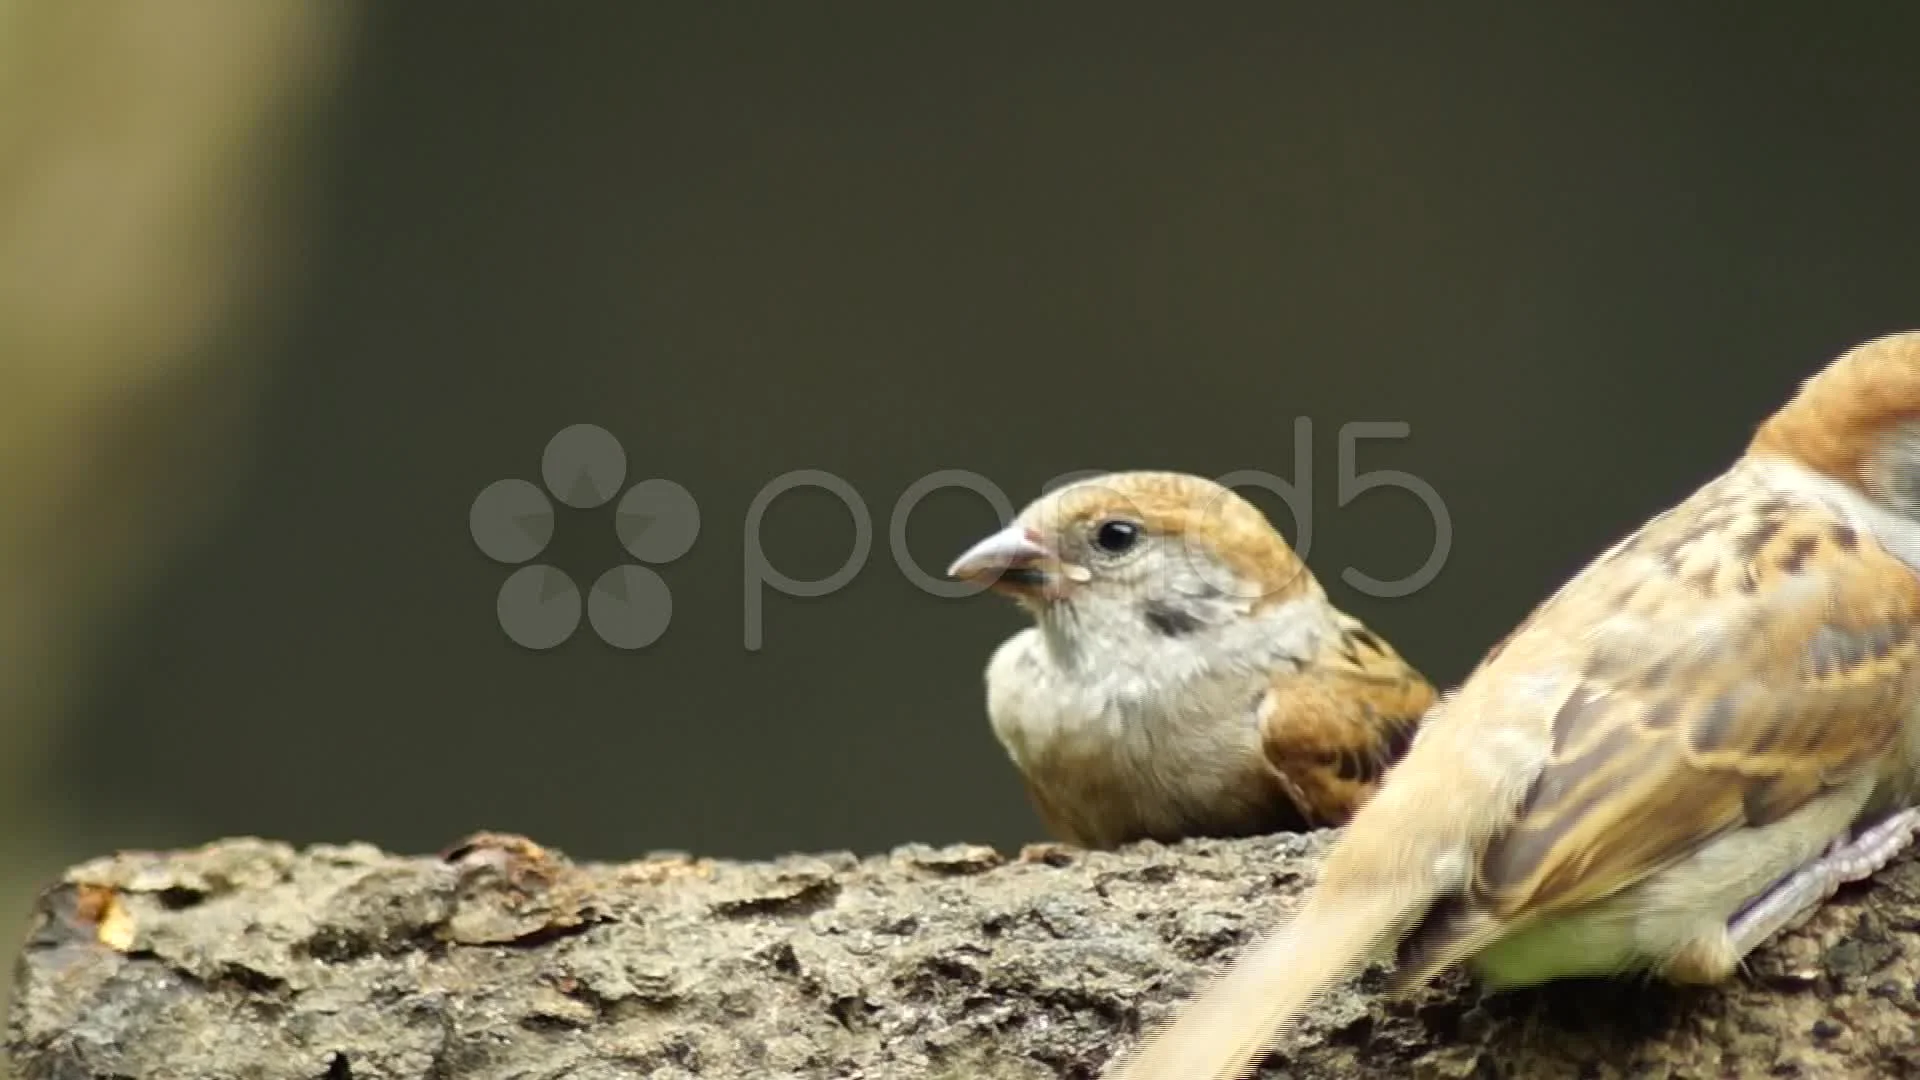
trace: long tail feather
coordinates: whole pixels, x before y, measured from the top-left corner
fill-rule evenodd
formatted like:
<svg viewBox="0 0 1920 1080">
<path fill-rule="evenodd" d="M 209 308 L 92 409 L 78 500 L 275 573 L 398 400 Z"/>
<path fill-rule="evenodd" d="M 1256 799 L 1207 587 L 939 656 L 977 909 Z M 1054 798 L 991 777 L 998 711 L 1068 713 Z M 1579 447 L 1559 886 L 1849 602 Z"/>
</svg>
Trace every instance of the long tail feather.
<svg viewBox="0 0 1920 1080">
<path fill-rule="evenodd" d="M 1376 889 L 1360 895 L 1329 898 L 1317 891 L 1297 917 L 1252 945 L 1206 988 L 1178 1012 L 1167 1026 L 1149 1034 L 1135 1051 L 1107 1071 L 1108 1080 L 1240 1080 L 1258 1066 L 1316 993 L 1357 972 L 1375 949 L 1425 898 L 1403 889 Z"/>
</svg>

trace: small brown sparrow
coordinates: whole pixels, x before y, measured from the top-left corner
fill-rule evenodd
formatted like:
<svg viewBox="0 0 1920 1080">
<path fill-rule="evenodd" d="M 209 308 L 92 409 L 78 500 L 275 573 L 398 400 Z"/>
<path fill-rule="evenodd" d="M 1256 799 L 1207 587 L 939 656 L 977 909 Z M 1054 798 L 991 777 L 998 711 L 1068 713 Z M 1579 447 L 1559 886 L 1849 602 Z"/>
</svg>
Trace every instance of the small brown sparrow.
<svg viewBox="0 0 1920 1080">
<path fill-rule="evenodd" d="M 947 572 L 957 579 L 984 579 L 1027 609 L 1036 621 L 997 649 L 986 670 L 988 715 L 996 735 L 1023 775 L 1041 819 L 1061 840 L 1104 849 L 1138 839 L 1245 835 L 1340 824 L 1370 795 L 1387 767 L 1403 753 L 1435 692 L 1384 640 L 1330 604 L 1317 581 L 1260 511 L 1227 488 L 1196 476 L 1163 472 L 1126 472 L 1097 477 L 1056 490 L 1028 506 L 1011 525 L 974 545 Z"/>
<path fill-rule="evenodd" d="M 1455 963 L 1469 960 L 1490 990 L 1573 976 L 1649 972 L 1681 984 L 1723 981 L 1755 946 L 1814 908 L 1842 883 L 1866 878 L 1912 842 L 1920 817 L 1920 409 L 1920 332 L 1871 341 L 1834 361 L 1759 429 L 1744 456 L 1729 470 L 1607 552 L 1535 610 L 1428 719 L 1408 753 L 1330 851 L 1317 884 L 1292 920 L 1258 943 L 1111 1073 L 1125 1080 L 1226 1080 L 1247 1075 L 1313 996 L 1376 956 L 1399 958 L 1397 985 L 1409 991 Z"/>
</svg>

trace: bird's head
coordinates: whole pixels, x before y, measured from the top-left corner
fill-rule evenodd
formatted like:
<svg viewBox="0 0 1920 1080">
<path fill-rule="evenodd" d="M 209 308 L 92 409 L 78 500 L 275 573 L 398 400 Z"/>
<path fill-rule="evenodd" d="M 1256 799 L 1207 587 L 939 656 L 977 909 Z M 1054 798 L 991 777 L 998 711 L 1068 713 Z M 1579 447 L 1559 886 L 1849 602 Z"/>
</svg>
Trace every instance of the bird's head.
<svg viewBox="0 0 1920 1080">
<path fill-rule="evenodd" d="M 1260 511 L 1230 489 L 1201 477 L 1169 472 L 1119 472 L 1083 480 L 1047 494 L 1026 507 L 1008 526 L 976 543 L 948 568 L 950 578 L 983 581 L 1022 604 L 1044 624 L 1069 633 L 1090 631 L 1129 638 L 1179 638 L 1194 635 L 1300 597 L 1320 595 L 1320 587 L 1283 538 Z"/>
<path fill-rule="evenodd" d="M 1805 381 L 1797 394 L 1758 429 L 1748 455 L 1784 457 L 1860 491 L 1885 510 L 1908 520 L 1920 521 L 1920 335 L 1919 331 L 1893 334 L 1856 346 Z"/>
</svg>

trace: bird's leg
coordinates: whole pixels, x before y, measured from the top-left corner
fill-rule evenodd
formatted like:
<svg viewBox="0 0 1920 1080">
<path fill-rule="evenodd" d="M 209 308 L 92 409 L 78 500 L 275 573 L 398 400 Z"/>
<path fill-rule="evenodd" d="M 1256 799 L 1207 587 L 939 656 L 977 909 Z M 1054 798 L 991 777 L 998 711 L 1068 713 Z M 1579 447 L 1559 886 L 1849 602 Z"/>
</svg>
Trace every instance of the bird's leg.
<svg viewBox="0 0 1920 1080">
<path fill-rule="evenodd" d="M 1837 839 L 1826 853 L 1769 890 L 1732 920 L 1727 931 L 1736 956 L 1743 957 L 1764 941 L 1834 894 L 1842 884 L 1860 881 L 1874 874 L 1910 845 L 1920 833 L 1920 809 L 1908 809 L 1892 815 L 1849 841 Z"/>
</svg>

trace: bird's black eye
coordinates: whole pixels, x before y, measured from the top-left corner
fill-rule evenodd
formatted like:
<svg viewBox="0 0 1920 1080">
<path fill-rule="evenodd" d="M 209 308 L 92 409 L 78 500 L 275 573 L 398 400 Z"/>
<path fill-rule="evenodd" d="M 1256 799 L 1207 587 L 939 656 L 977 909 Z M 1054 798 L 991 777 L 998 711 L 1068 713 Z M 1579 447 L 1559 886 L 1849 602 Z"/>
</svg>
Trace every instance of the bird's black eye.
<svg viewBox="0 0 1920 1080">
<path fill-rule="evenodd" d="M 1123 553 L 1135 545 L 1140 535 L 1140 527 L 1131 522 L 1117 519 L 1103 522 L 1095 529 L 1094 540 L 1097 546 L 1104 551 L 1111 554 Z"/>
</svg>

